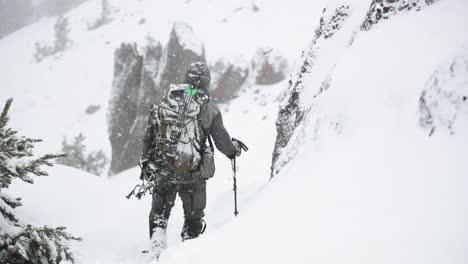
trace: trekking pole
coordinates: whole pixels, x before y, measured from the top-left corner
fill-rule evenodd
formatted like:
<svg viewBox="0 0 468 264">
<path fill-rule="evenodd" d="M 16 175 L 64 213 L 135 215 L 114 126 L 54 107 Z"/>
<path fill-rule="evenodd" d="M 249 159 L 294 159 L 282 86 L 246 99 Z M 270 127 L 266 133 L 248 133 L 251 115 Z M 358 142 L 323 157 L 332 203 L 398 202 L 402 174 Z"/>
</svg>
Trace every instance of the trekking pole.
<svg viewBox="0 0 468 264">
<path fill-rule="evenodd" d="M 239 213 L 237 209 L 237 189 L 236 172 L 236 158 L 235 158 L 231 160 L 231 164 L 233 169 L 233 182 L 234 200 L 234 214 L 236 218 Z"/>
<path fill-rule="evenodd" d="M 236 169 L 236 157 L 234 157 L 231 161 L 231 163 L 233 171 L 233 182 L 234 200 L 234 207 L 235 205 L 234 216 L 235 214 L 236 218 L 239 213 L 237 209 L 237 188 Z M 248 147 L 241 141 L 237 139 L 233 138 L 232 137 L 232 141 L 237 143 L 243 151 L 248 151 Z"/>
</svg>

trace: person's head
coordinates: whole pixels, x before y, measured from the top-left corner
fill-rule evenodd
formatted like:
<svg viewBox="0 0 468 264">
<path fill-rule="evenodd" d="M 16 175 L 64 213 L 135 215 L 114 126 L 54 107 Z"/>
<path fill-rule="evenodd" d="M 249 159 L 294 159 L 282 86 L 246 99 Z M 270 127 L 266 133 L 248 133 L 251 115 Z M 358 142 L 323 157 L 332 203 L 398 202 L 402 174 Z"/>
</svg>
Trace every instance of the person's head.
<svg viewBox="0 0 468 264">
<path fill-rule="evenodd" d="M 205 63 L 201 62 L 196 62 L 189 65 L 187 71 L 185 78 L 185 83 L 190 84 L 193 88 L 208 91 L 211 80 L 210 72 L 207 65 Z"/>
</svg>

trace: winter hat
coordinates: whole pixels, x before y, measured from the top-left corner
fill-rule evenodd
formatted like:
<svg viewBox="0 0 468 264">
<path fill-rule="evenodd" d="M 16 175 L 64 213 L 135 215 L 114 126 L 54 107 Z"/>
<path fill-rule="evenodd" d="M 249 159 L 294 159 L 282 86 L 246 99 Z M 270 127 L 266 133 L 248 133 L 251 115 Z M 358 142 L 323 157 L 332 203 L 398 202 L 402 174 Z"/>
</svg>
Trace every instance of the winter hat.
<svg viewBox="0 0 468 264">
<path fill-rule="evenodd" d="M 196 89 L 202 89 L 206 91 L 208 90 L 211 80 L 210 72 L 207 65 L 205 63 L 201 62 L 196 62 L 189 65 L 187 71 L 185 78 L 185 83 L 189 84 L 195 88 Z"/>
</svg>

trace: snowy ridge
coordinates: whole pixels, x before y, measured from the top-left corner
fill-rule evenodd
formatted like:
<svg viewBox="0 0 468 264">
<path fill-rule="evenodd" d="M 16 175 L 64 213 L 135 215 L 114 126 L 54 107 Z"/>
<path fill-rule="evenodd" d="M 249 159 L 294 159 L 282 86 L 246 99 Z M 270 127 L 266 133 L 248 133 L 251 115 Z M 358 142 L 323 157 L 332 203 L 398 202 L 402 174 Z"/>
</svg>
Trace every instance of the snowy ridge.
<svg viewBox="0 0 468 264">
<path fill-rule="evenodd" d="M 346 50 L 349 43 L 349 39 L 355 37 L 354 30 L 362 17 L 362 13 L 358 10 L 353 13 L 350 9 L 357 9 L 355 5 L 351 7 L 345 2 L 332 1 L 327 7 L 323 9 L 322 16 L 316 29 L 314 37 L 309 45 L 303 52 L 300 62 L 293 71 L 293 75 L 289 82 L 289 87 L 287 92 L 281 101 L 277 126 L 278 133 L 275 150 L 273 155 L 272 176 L 278 173 L 281 167 L 288 163 L 295 155 L 298 149 L 298 145 L 294 142 L 301 142 L 301 138 L 305 137 L 303 130 L 311 120 L 304 120 L 304 115 L 314 116 L 316 129 L 315 128 L 312 138 L 317 136 L 320 120 L 319 107 L 315 106 L 314 100 L 327 90 L 330 86 L 330 77 L 338 61 Z M 339 121 L 335 121 L 335 126 L 340 126 Z"/>
<path fill-rule="evenodd" d="M 289 83 L 288 91 L 282 99 L 277 127 L 278 132 L 275 150 L 273 155 L 272 176 L 278 173 L 282 167 L 290 161 L 296 154 L 304 136 L 304 128 L 309 124 L 315 127 L 309 135 L 313 138 L 317 138 L 320 128 L 328 127 L 339 134 L 343 127 L 343 113 L 334 117 L 330 116 L 331 112 L 326 112 L 327 118 L 322 113 L 320 100 L 318 97 L 331 87 L 333 87 L 334 80 L 333 76 L 338 63 L 347 57 L 349 53 L 353 53 L 353 44 L 371 28 L 362 28 L 363 18 L 367 21 L 382 7 L 374 1 L 369 10 L 365 1 L 347 1 L 343 2 L 331 1 L 324 11 L 318 27 L 315 31 L 315 36 L 309 45 L 302 53 L 301 62 L 297 64 Z M 413 1 L 419 5 L 411 4 L 409 8 L 399 8 L 393 7 L 385 10 L 389 12 L 385 18 L 386 19 L 399 12 L 413 9 L 419 11 L 431 3 Z M 450 21 L 440 27 L 457 28 L 456 24 L 448 25 Z M 381 49 L 387 52 L 393 48 L 382 46 Z M 381 81 L 374 77 L 375 83 L 381 85 Z M 452 48 L 461 51 L 460 44 Z M 400 1 L 390 5 L 401 5 Z M 459 38 L 463 40 L 464 34 L 460 34 Z M 422 40 L 420 45 L 428 45 Z M 440 47 L 441 50 L 449 50 L 444 47 Z M 373 25 L 380 21 L 379 17 Z M 460 39 L 453 42 L 460 43 Z M 400 88 L 406 84 L 399 84 Z M 371 62 L 375 65 L 380 62 Z M 387 5 L 384 0 L 382 5 Z M 409 45 L 405 50 L 410 50 Z M 462 96 L 456 95 L 461 100 Z M 415 17 L 419 13 L 413 13 Z M 410 38 L 404 35 L 404 39 Z M 389 72 L 395 72 L 394 68 Z M 361 57 L 366 56 L 364 52 Z M 324 123 L 329 125 L 323 126 Z"/>
</svg>

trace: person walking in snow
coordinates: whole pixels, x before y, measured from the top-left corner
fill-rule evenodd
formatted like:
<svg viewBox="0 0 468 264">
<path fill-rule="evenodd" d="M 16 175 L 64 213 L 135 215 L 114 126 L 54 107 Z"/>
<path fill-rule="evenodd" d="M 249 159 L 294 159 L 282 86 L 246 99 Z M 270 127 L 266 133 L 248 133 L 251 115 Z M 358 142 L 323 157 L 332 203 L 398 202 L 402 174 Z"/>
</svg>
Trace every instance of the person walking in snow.
<svg viewBox="0 0 468 264">
<path fill-rule="evenodd" d="M 198 62 L 189 65 L 185 79 L 185 84 L 171 84 L 169 88 L 164 95 L 159 106 L 153 106 L 149 118 L 144 139 L 144 144 L 142 158 L 142 175 L 155 184 L 152 194 L 152 205 L 149 217 L 149 232 L 152 243 L 152 249 L 156 257 L 167 247 L 166 236 L 166 230 L 171 211 L 177 194 L 182 200 L 185 219 L 181 235 L 183 240 L 192 239 L 197 237 L 205 231 L 206 224 L 203 218 L 206 205 L 206 181 L 214 175 L 213 140 L 217 149 L 230 159 L 234 159 L 241 154 L 243 147 L 242 142 L 231 138 L 224 126 L 220 109 L 210 100 L 209 87 L 211 79 L 209 70 L 206 64 Z"/>
</svg>

